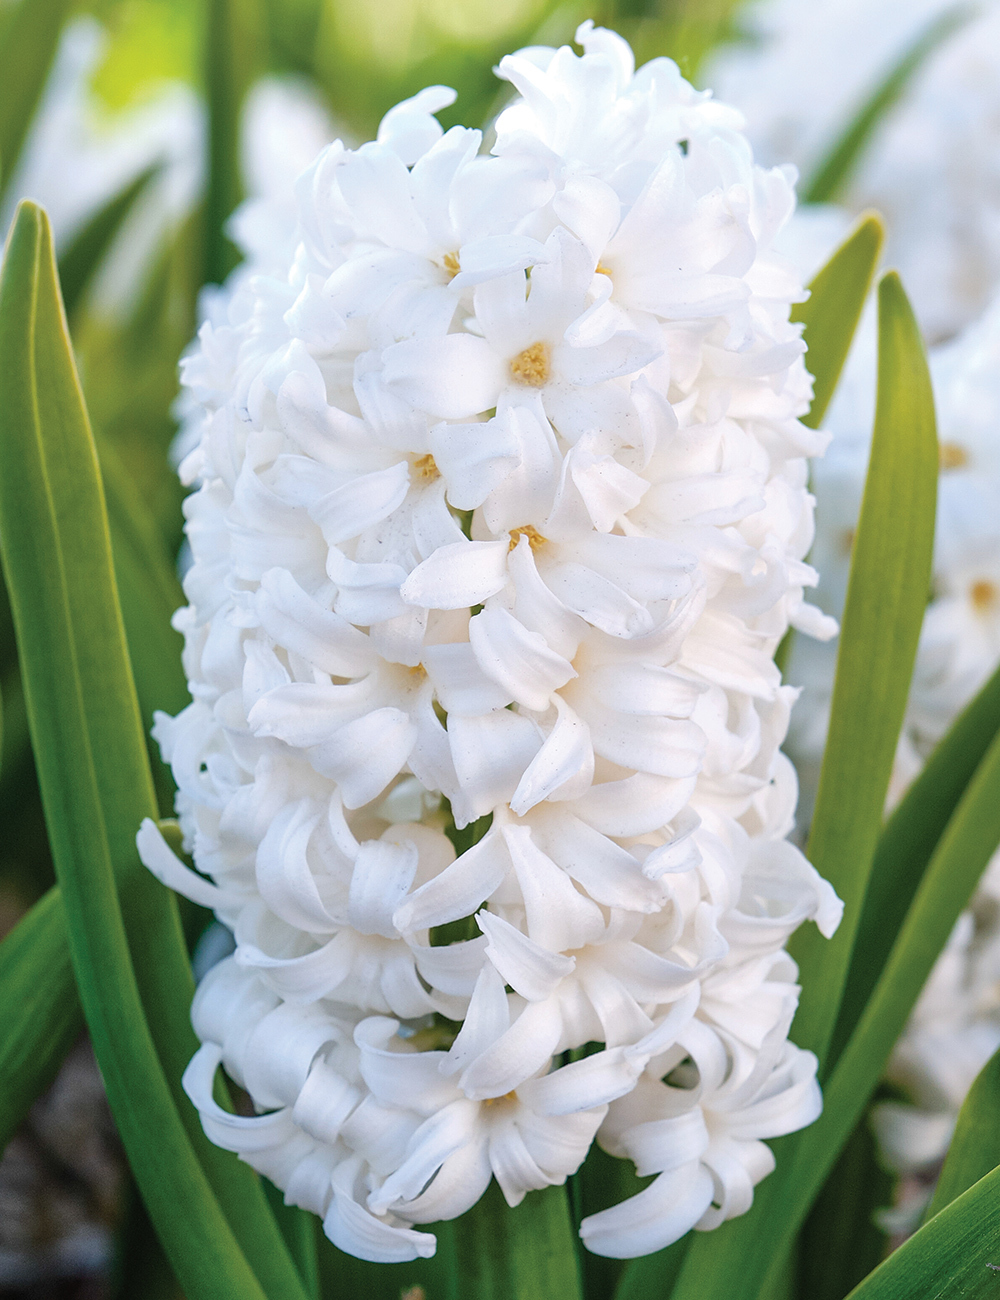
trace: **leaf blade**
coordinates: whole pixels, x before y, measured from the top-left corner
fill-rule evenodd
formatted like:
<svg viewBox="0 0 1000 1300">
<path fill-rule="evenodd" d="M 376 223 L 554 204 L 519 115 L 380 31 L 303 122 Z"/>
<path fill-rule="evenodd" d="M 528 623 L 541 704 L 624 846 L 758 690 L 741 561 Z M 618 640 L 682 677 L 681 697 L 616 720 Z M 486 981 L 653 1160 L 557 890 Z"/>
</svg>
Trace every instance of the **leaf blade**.
<svg viewBox="0 0 1000 1300">
<path fill-rule="evenodd" d="M 803 202 L 819 203 L 836 201 L 859 163 L 864 151 L 876 128 L 905 92 L 915 75 L 935 51 L 976 13 L 975 5 L 959 4 L 932 19 L 920 32 L 858 110 L 818 164 L 803 191 Z"/>
<path fill-rule="evenodd" d="M 873 212 L 862 215 L 851 232 L 809 283 L 810 298 L 792 307 L 791 320 L 804 324 L 803 337 L 807 345 L 806 364 L 814 380 L 812 405 L 802 422 L 811 428 L 819 428 L 834 393 L 872 283 L 884 240 L 884 225 L 880 216 Z"/>
<path fill-rule="evenodd" d="M 180 1075 L 195 1043 L 187 1015 L 192 985 L 174 900 L 138 863 L 133 836 L 143 815 L 156 815 L 153 789 L 112 570 L 111 547 L 96 455 L 62 314 L 47 218 L 35 205 L 23 202 L 12 230 L 0 284 L 0 401 L 6 417 L 0 435 L 0 539 L 17 632 L 29 717 L 52 848 L 63 890 L 76 978 L 113 1103 L 147 1200 L 167 1218 L 178 1272 L 184 1274 L 190 1295 L 226 1295 L 226 1287 L 245 1286 L 247 1297 L 262 1294 L 243 1252 L 252 1258 L 270 1297 L 303 1300 L 301 1286 L 254 1174 L 208 1142 L 180 1088 Z M 184 1238 L 172 1216 L 181 1216 L 192 1241 L 204 1241 L 181 1197 L 162 1195 L 183 1176 L 189 1197 L 219 1236 L 218 1269 L 201 1280 L 184 1255 Z M 150 1140 L 168 1132 L 178 1165 L 175 1172 Z M 236 1244 L 215 1195 L 223 1198 L 241 1245 Z"/>
<path fill-rule="evenodd" d="M 16 167 L 35 112 L 41 99 L 58 44 L 62 28 L 71 6 L 69 0 L 22 0 L 4 16 L 0 51 L 0 82 L 4 89 L 0 110 L 0 200 L 4 196 Z"/>
<path fill-rule="evenodd" d="M 998 1050 L 980 1071 L 962 1105 L 946 1159 L 925 1217 L 927 1222 L 1000 1164 L 1000 1050 Z"/>
<path fill-rule="evenodd" d="M 847 1300 L 909 1300 L 917 1296 L 948 1298 L 994 1296 L 997 1289 L 1000 1253 L 1000 1174 L 999 1167 L 986 1176 L 922 1227 L 851 1292 Z"/>
<path fill-rule="evenodd" d="M 794 935 L 790 948 L 800 966 L 803 991 L 793 1029 L 796 1043 L 818 1055 L 822 1069 L 832 1035 L 882 821 L 882 815 L 930 584 L 938 465 L 933 393 L 918 327 L 897 275 L 890 271 L 879 283 L 879 338 L 878 393 L 871 456 L 855 543 L 843 620 L 830 723 L 808 849 L 813 866 L 834 886 L 846 906 L 838 932 L 827 941 L 812 927 Z"/>
<path fill-rule="evenodd" d="M 58 887 L 53 888 L 24 916 L 0 944 L 0 1136 L 0 1151 L 4 1148 L 37 1097 L 51 1083 L 83 1025 L 78 1001 L 72 993 L 72 975 L 64 913 Z M 71 996 L 64 996 L 68 984 Z"/>
</svg>

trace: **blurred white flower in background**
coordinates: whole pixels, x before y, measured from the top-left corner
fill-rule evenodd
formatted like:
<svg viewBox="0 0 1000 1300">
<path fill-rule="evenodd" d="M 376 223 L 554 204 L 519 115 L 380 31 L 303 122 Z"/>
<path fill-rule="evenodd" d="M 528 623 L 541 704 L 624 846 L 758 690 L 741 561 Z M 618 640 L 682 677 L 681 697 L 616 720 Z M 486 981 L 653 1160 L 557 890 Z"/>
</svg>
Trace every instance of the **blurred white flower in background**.
<svg viewBox="0 0 1000 1300">
<path fill-rule="evenodd" d="M 454 92 L 434 86 L 386 114 L 376 140 L 353 151 L 334 141 L 296 181 L 296 227 L 280 189 L 245 206 L 231 227 L 249 257 L 220 293 L 185 365 L 189 567 L 179 620 L 194 703 L 156 731 L 179 786 L 178 815 L 201 876 L 181 865 L 149 822 L 139 838 L 146 865 L 234 929 L 237 951 L 203 979 L 193 1013 L 202 1046 L 186 1077 L 208 1131 L 316 1213 L 341 1249 L 383 1262 L 433 1253 L 435 1239 L 415 1226 L 462 1214 L 495 1176 L 510 1204 L 576 1170 L 593 1139 L 658 1178 L 636 1198 L 584 1221 L 584 1241 L 598 1254 L 637 1256 L 746 1210 L 772 1159 L 761 1139 L 803 1126 L 820 1110 L 814 1058 L 786 1040 L 798 993 L 785 939 L 810 916 L 829 935 L 839 920 L 838 900 L 787 838 L 795 809 L 795 774 L 779 751 L 794 693 L 782 685 L 772 655 L 790 623 L 829 635 L 833 625 L 803 601 L 812 524 L 805 463 L 827 440 L 799 423 L 811 396 L 798 329 L 787 320 L 802 281 L 770 244 L 795 207 L 788 171 L 756 167 L 734 111 L 691 89 L 668 59 L 635 71 L 627 44 L 586 22 L 577 33 L 586 53 L 532 47 L 500 63 L 521 96 L 498 118 L 493 155 L 480 155 L 481 133 L 435 122 Z M 258 1117 L 227 1116 L 211 1099 L 219 1062 L 255 1099 Z"/>
<path fill-rule="evenodd" d="M 151 165 L 162 169 L 134 206 L 93 289 L 93 302 L 98 310 L 114 312 L 132 299 L 154 255 L 173 228 L 191 211 L 200 189 L 203 166 L 204 109 L 193 89 L 176 80 L 154 88 L 145 102 L 114 114 L 101 105 L 90 86 L 108 40 L 105 31 L 94 19 L 79 18 L 66 25 L 45 90 L 10 183 L 0 219 L 6 230 L 18 200 L 27 196 L 45 207 L 51 219 L 58 252 L 63 250 L 85 223 Z"/>
<path fill-rule="evenodd" d="M 702 74 L 718 95 L 744 111 L 754 152 L 764 164 L 792 161 L 807 181 L 854 116 L 931 23 L 951 12 L 968 16 L 925 60 L 901 99 L 879 122 L 839 200 L 854 212 L 874 206 L 887 221 L 887 260 L 899 269 L 925 333 L 932 343 L 952 335 L 984 311 L 1000 278 L 1000 38 L 1000 4 L 991 0 L 966 8 L 948 0 L 763 0 L 741 11 L 741 22 L 751 35 L 746 44 L 721 48 L 707 63 Z"/>
</svg>

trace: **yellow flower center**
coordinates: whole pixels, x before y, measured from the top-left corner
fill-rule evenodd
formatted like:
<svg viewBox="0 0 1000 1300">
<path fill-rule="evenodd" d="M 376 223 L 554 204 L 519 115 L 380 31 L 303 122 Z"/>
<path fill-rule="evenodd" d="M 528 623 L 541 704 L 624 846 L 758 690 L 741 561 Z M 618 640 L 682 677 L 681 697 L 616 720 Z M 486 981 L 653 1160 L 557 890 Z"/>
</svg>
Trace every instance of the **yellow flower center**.
<svg viewBox="0 0 1000 1300">
<path fill-rule="evenodd" d="M 595 269 L 595 274 L 600 274 L 608 276 L 610 278 L 612 273 L 610 269 L 605 265 L 599 261 Z"/>
<path fill-rule="evenodd" d="M 513 552 L 522 536 L 527 537 L 530 549 L 535 552 L 549 540 L 539 533 L 531 524 L 525 526 L 512 529 L 510 533 L 509 550 Z"/>
<path fill-rule="evenodd" d="M 511 1091 L 499 1097 L 483 1099 L 483 1105 L 490 1106 L 517 1100 L 516 1091 Z"/>
<path fill-rule="evenodd" d="M 942 442 L 939 448 L 939 463 L 941 471 L 949 471 L 965 467 L 968 463 L 969 457 L 965 448 L 960 444 L 952 442 Z"/>
<path fill-rule="evenodd" d="M 444 269 L 448 274 L 450 279 L 459 273 L 460 269 L 460 256 L 458 252 L 450 252 L 445 254 L 442 260 Z"/>
<path fill-rule="evenodd" d="M 432 455 L 426 454 L 417 459 L 413 463 L 413 468 L 419 478 L 429 482 L 438 478 L 440 473 Z"/>
<path fill-rule="evenodd" d="M 984 615 L 995 607 L 1000 597 L 1000 591 L 995 583 L 983 578 L 972 583 L 969 590 L 969 597 L 975 611 Z"/>
<path fill-rule="evenodd" d="M 550 361 L 550 349 L 546 343 L 536 342 L 514 357 L 510 363 L 510 373 L 515 382 L 532 387 L 540 388 L 548 382 L 551 374 Z"/>
</svg>

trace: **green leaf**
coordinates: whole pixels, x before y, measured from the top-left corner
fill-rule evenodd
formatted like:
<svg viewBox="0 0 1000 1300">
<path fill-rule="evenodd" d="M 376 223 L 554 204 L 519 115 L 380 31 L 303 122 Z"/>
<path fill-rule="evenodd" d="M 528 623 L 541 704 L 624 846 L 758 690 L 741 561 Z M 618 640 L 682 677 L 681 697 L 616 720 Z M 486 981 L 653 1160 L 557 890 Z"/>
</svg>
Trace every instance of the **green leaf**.
<svg viewBox="0 0 1000 1300">
<path fill-rule="evenodd" d="M 239 253 L 225 234 L 224 225 L 244 196 L 239 164 L 241 112 L 246 95 L 264 62 L 265 27 L 258 0 L 208 0 L 204 7 L 206 23 L 204 58 L 205 80 L 208 105 L 208 173 L 205 200 L 205 242 L 204 283 L 222 283 L 239 260 Z"/>
<path fill-rule="evenodd" d="M 614 1300 L 650 1300 L 654 1297 L 665 1297 L 669 1295 L 679 1274 L 691 1242 L 690 1234 L 662 1250 L 630 1261 L 623 1272 L 614 1293 Z"/>
<path fill-rule="evenodd" d="M 0 199 L 4 195 L 19 158 L 23 144 L 43 91 L 65 19 L 71 7 L 70 0 L 18 0 L 0 20 L 0 85 L 3 89 L 0 101 Z"/>
<path fill-rule="evenodd" d="M 831 1044 L 830 1063 L 835 1063 L 858 1020 L 885 965 L 892 942 L 897 935 L 931 856 L 958 802 L 1000 726 L 1000 668 L 953 723 L 890 818 L 879 840 L 858 926 L 848 976 Z"/>
<path fill-rule="evenodd" d="M 171 616 L 185 600 L 176 571 L 150 515 L 144 510 L 115 450 L 105 438 L 101 440 L 99 452 L 115 569 L 115 574 L 131 665 L 161 810 L 173 812 L 174 785 L 168 770 L 153 750 L 149 736 L 155 710 L 175 715 L 190 702 L 181 656 L 184 640 L 171 626 Z"/>
<path fill-rule="evenodd" d="M 1000 1050 L 981 1069 L 962 1105 L 947 1156 L 926 1215 L 929 1220 L 1000 1164 Z"/>
<path fill-rule="evenodd" d="M 802 422 L 814 429 L 820 426 L 836 387 L 869 292 L 884 240 L 884 225 L 878 213 L 867 213 L 861 217 L 853 230 L 809 283 L 809 299 L 792 307 L 791 320 L 804 323 L 803 338 L 807 345 L 806 365 L 814 379 L 812 406 Z"/>
<path fill-rule="evenodd" d="M 72 990 L 72 973 L 64 914 L 58 888 L 53 888 L 24 916 L 0 944 L 0 1150 L 4 1148 L 39 1094 L 50 1085 L 83 1024 L 79 1003 Z"/>
<path fill-rule="evenodd" d="M 809 1300 L 840 1300 L 884 1258 L 889 1244 L 888 1236 L 875 1223 L 875 1212 L 891 1203 L 894 1179 L 878 1162 L 876 1143 L 865 1116 L 856 1126 L 818 1196 L 799 1238 L 798 1293 Z"/>
<path fill-rule="evenodd" d="M 871 456 L 854 547 L 839 648 L 829 730 L 807 853 L 818 872 L 829 880 L 845 904 L 844 919 L 830 941 L 810 925 L 797 932 L 789 946 L 800 966 L 803 991 L 793 1027 L 794 1041 L 825 1059 L 847 974 L 877 840 L 930 584 L 938 465 L 933 395 L 919 331 L 897 274 L 889 272 L 879 283 L 878 393 Z"/>
<path fill-rule="evenodd" d="M 849 1294 L 848 1300 L 955 1300 L 994 1300 L 1000 1287 L 1000 1169 L 996 1168 L 922 1227 Z"/>
<path fill-rule="evenodd" d="M 286 1204 L 283 1194 L 273 1183 L 265 1182 L 264 1186 L 267 1200 L 290 1254 L 295 1262 L 304 1289 L 310 1300 L 321 1300 L 317 1242 L 317 1234 L 320 1229 L 320 1223 L 316 1215 L 302 1209 Z"/>
<path fill-rule="evenodd" d="M 317 1244 L 321 1290 L 324 1300 L 399 1300 L 403 1297 L 418 1300 L 421 1292 L 427 1300 L 470 1300 L 471 1293 L 463 1289 L 456 1270 L 454 1256 L 455 1222 L 446 1222 L 432 1225 L 438 1244 L 434 1257 L 401 1263 L 377 1264 L 358 1259 L 339 1250 L 322 1234 L 317 1235 Z"/>
<path fill-rule="evenodd" d="M 875 129 L 893 106 L 901 99 L 910 83 L 935 50 L 977 13 L 977 5 L 958 4 L 930 21 L 861 106 L 821 160 L 802 189 L 803 203 L 835 203 L 852 176 Z"/>
<path fill-rule="evenodd" d="M 105 255 L 135 204 L 161 170 L 161 164 L 154 164 L 139 174 L 90 218 L 73 238 L 59 259 L 59 276 L 66 315 L 72 319 Z"/>
<path fill-rule="evenodd" d="M 516 1209 L 508 1207 L 495 1180 L 478 1203 L 455 1223 L 457 1264 L 461 1296 L 474 1296 L 478 1300 L 583 1300 L 574 1237 L 565 1187 L 555 1186 L 529 1193 Z"/>
<path fill-rule="evenodd" d="M 978 11 L 975 5 L 960 4 L 932 19 L 921 32 L 862 105 L 820 162 L 803 188 L 803 202 L 819 203 L 836 201 L 853 174 L 874 131 L 905 92 L 915 75 L 944 41 L 968 21 Z"/>
<path fill-rule="evenodd" d="M 189 1300 L 240 1295 L 301 1300 L 304 1294 L 254 1174 L 208 1142 L 180 1089 L 179 1077 L 194 1044 L 187 1011 L 192 985 L 174 900 L 138 863 L 133 837 L 143 815 L 155 815 L 153 789 L 111 565 L 110 542 L 97 462 L 62 313 L 47 217 L 27 201 L 18 209 L 0 278 L 0 407 L 6 416 L 0 434 L 0 542 L 14 617 L 31 731 L 52 850 L 68 919 L 69 941 L 77 983 L 113 1110 L 142 1193 Z M 226 1205 L 231 1229 L 215 1195 Z"/>
</svg>

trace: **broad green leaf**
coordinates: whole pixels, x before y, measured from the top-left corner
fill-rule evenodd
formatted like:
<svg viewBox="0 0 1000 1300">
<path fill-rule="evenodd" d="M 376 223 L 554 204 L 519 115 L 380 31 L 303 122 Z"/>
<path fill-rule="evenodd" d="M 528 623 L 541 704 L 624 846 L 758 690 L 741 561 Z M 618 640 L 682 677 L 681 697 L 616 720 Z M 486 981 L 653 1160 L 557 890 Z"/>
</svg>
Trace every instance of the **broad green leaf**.
<svg viewBox="0 0 1000 1300">
<path fill-rule="evenodd" d="M 1000 1290 L 1000 1168 L 996 1168 L 923 1226 L 850 1293 L 849 1300 L 936 1300 L 994 1300 Z"/>
<path fill-rule="evenodd" d="M 123 1192 L 124 1210 L 118 1234 L 110 1284 L 110 1300 L 182 1300 L 179 1286 L 134 1184 L 131 1179 Z"/>
<path fill-rule="evenodd" d="M 156 709 L 175 715 L 187 705 L 190 699 L 181 659 L 183 639 L 171 626 L 171 616 L 184 601 L 181 586 L 162 539 L 128 479 L 117 453 L 107 440 L 102 440 L 99 451 L 117 584 L 130 661 L 140 707 L 143 729 L 148 739 Z M 158 754 L 151 754 L 160 809 L 172 811 L 174 785 Z"/>
<path fill-rule="evenodd" d="M 869 999 L 930 858 L 960 798 L 1000 726 L 1000 668 L 949 728 L 887 823 L 878 844 L 858 926 L 848 976 L 831 1045 L 830 1060 L 834 1064 Z"/>
<path fill-rule="evenodd" d="M 206 24 L 204 63 L 209 125 L 208 142 L 208 172 L 204 208 L 205 240 L 204 283 L 222 283 L 239 260 L 239 254 L 224 232 L 225 224 L 244 196 L 240 171 L 240 118 L 245 97 L 262 65 L 263 56 L 264 26 L 258 0 L 207 0 L 204 10 Z"/>
<path fill-rule="evenodd" d="M 803 201 L 807 203 L 835 202 L 855 170 L 874 131 L 905 92 L 915 75 L 943 42 L 969 20 L 978 11 L 975 5 L 959 4 L 934 18 L 924 28 L 862 105 L 823 158 L 803 188 Z"/>
<path fill-rule="evenodd" d="M 138 1183 L 189 1300 L 234 1294 L 303 1300 L 302 1288 L 254 1174 L 207 1142 L 178 1080 L 194 1044 L 187 1011 L 192 984 L 174 901 L 138 863 L 133 837 L 143 815 L 155 815 L 153 790 L 112 570 L 110 542 L 97 461 L 62 313 L 47 217 L 34 204 L 22 203 L 8 243 L 0 287 L 0 543 L 15 622 L 28 714 L 52 851 L 60 881 L 77 984 L 110 1098 Z"/>
<path fill-rule="evenodd" d="M 455 1223 L 457 1268 L 460 1285 L 459 1296 L 473 1296 L 480 1300 L 582 1300 L 576 1248 L 565 1188 L 556 1186 L 529 1193 L 515 1210 L 508 1207 L 495 1180 L 478 1203 Z"/>
<path fill-rule="evenodd" d="M 862 1118 L 852 1133 L 818 1196 L 799 1237 L 797 1273 L 798 1294 L 811 1300 L 840 1300 L 884 1258 L 889 1244 L 888 1237 L 875 1223 L 874 1212 L 892 1203 L 894 1179 L 878 1162 L 876 1144 L 866 1120 Z"/>
<path fill-rule="evenodd" d="M 58 889 L 54 887 L 26 914 L 0 944 L 0 1150 L 4 1148 L 37 1096 L 51 1083 L 82 1026 L 82 1015 L 72 987 L 72 973 L 64 913 Z"/>
<path fill-rule="evenodd" d="M 790 1247 L 812 1203 L 874 1091 L 893 1046 L 955 922 L 1000 840 L 1000 735 L 992 743 L 962 797 L 932 857 L 881 976 L 857 1026 L 824 1088 L 824 1112 L 810 1128 L 774 1143 L 778 1171 L 756 1189 L 754 1206 L 746 1215 L 712 1234 L 715 1239 L 706 1249 L 696 1240 L 690 1251 L 673 1300 L 769 1300 L 768 1274 L 774 1260 L 781 1258 Z"/>
<path fill-rule="evenodd" d="M 434 1257 L 404 1263 L 378 1264 L 358 1259 L 339 1250 L 321 1233 L 316 1236 L 322 1300 L 399 1300 L 403 1297 L 418 1300 L 422 1291 L 426 1300 L 471 1300 L 472 1293 L 462 1288 L 455 1264 L 454 1249 L 456 1222 L 433 1224 L 433 1231 L 438 1243 Z"/>
<path fill-rule="evenodd" d="M 879 283 L 878 390 L 872 448 L 853 554 L 841 632 L 829 729 L 807 854 L 845 903 L 844 917 L 833 939 L 825 940 L 813 926 L 802 927 L 789 946 L 800 966 L 803 991 L 793 1027 L 794 1042 L 816 1053 L 823 1067 L 846 977 L 876 845 L 930 584 L 938 464 L 933 395 L 919 330 L 897 275 L 889 272 Z"/>
<path fill-rule="evenodd" d="M 156 164 L 145 169 L 91 217 L 68 245 L 59 259 L 59 275 L 66 315 L 72 319 L 105 255 L 135 204 L 161 170 L 160 164 Z"/>
<path fill-rule="evenodd" d="M 884 240 L 884 225 L 879 214 L 869 213 L 862 216 L 853 230 L 809 283 L 809 299 L 792 307 L 791 320 L 804 323 L 803 338 L 807 345 L 806 365 L 814 379 L 812 406 L 802 422 L 813 429 L 820 426 L 836 387 L 869 292 Z"/>
<path fill-rule="evenodd" d="M 981 1069 L 961 1108 L 952 1141 L 926 1216 L 929 1220 L 1000 1164 L 1000 1050 Z"/>
<path fill-rule="evenodd" d="M 22 147 L 43 91 L 65 19 L 71 7 L 70 0 L 17 0 L 0 19 L 0 127 L 0 199 L 4 195 L 19 158 Z"/>
<path fill-rule="evenodd" d="M 283 1194 L 273 1183 L 265 1182 L 265 1194 L 282 1236 L 295 1263 L 309 1300 L 321 1300 L 317 1242 L 317 1232 L 321 1230 L 319 1219 L 313 1214 L 285 1203 Z"/>
<path fill-rule="evenodd" d="M 614 1293 L 614 1300 L 648 1300 L 669 1296 L 679 1274 L 691 1242 L 690 1234 L 670 1246 L 653 1254 L 630 1261 L 622 1273 Z"/>
</svg>

